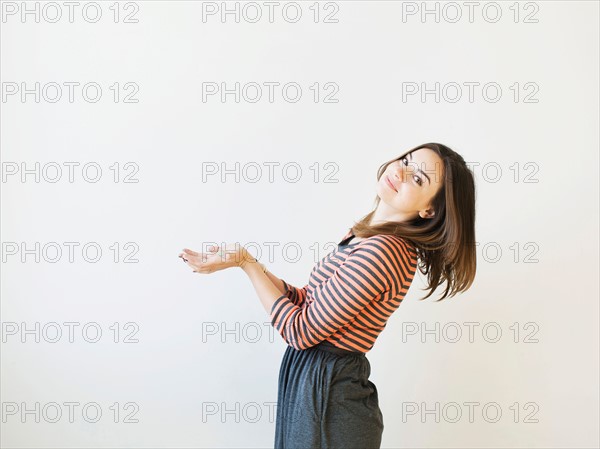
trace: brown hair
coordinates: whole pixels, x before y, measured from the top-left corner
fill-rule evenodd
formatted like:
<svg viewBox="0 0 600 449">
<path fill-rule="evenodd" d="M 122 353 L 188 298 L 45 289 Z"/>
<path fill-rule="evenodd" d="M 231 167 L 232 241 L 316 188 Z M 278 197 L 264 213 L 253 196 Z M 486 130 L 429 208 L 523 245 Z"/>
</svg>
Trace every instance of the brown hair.
<svg viewBox="0 0 600 449">
<path fill-rule="evenodd" d="M 359 238 L 365 238 L 379 234 L 390 234 L 404 239 L 415 248 L 419 261 L 418 267 L 423 275 L 427 275 L 429 292 L 422 300 L 430 297 L 442 282 L 447 281 L 446 291 L 438 301 L 469 289 L 474 281 L 476 269 L 475 227 L 475 184 L 473 174 L 466 164 L 462 156 L 443 144 L 437 143 L 426 143 L 411 149 L 400 156 L 381 165 L 377 173 L 378 181 L 389 164 L 403 158 L 410 153 L 421 148 L 428 148 L 436 152 L 443 161 L 443 177 L 441 186 L 433 198 L 431 203 L 435 213 L 433 218 L 423 218 L 419 216 L 409 221 L 401 222 L 388 222 L 370 226 L 370 221 L 380 201 L 379 195 L 375 198 L 375 208 L 352 226 L 352 233 Z"/>
</svg>

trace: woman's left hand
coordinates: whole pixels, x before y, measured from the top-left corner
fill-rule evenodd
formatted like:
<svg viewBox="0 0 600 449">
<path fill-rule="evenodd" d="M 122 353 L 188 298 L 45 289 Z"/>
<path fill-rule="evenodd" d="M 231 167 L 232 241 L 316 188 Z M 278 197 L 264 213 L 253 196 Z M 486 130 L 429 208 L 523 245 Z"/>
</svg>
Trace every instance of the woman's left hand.
<svg viewBox="0 0 600 449">
<path fill-rule="evenodd" d="M 239 267 L 244 258 L 250 257 L 248 252 L 239 244 L 228 244 L 220 248 L 214 245 L 209 246 L 209 251 L 206 253 L 199 253 L 186 248 L 185 247 L 178 257 L 182 258 L 187 265 L 193 268 L 194 273 L 199 273 L 208 274 L 228 268 L 235 267 Z"/>
</svg>

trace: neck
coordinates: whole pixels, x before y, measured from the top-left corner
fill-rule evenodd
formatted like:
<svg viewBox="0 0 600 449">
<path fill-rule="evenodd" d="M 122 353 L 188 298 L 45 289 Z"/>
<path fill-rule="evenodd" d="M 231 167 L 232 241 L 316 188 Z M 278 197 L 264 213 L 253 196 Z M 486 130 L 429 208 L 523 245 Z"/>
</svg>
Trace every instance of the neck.
<svg viewBox="0 0 600 449">
<path fill-rule="evenodd" d="M 369 225 L 373 226 L 374 225 L 382 224 L 386 222 L 402 222 L 407 221 L 412 219 L 411 214 L 403 212 L 390 208 L 387 204 L 382 201 L 380 201 L 375 211 L 370 220 Z"/>
</svg>

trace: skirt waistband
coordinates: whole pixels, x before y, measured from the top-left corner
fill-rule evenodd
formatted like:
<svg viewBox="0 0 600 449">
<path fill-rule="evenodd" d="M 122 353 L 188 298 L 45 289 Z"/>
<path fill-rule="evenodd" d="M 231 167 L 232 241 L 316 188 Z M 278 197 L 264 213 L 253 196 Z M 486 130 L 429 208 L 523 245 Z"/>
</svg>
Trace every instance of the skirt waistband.
<svg viewBox="0 0 600 449">
<path fill-rule="evenodd" d="M 357 351 L 352 351 L 337 347 L 328 341 L 324 340 L 313 347 L 321 350 L 333 353 L 344 356 L 350 356 L 365 357 L 365 353 Z"/>
</svg>

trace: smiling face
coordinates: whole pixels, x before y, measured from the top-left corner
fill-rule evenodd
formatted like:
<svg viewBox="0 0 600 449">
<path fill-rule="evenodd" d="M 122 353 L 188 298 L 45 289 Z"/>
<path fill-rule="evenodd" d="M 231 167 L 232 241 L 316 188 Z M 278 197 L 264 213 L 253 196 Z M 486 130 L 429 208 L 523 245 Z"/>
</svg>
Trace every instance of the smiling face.
<svg viewBox="0 0 600 449">
<path fill-rule="evenodd" d="M 443 184 L 443 161 L 436 152 L 428 148 L 420 148 L 389 164 L 380 178 L 377 182 L 376 189 L 380 200 L 376 211 L 371 220 L 372 225 L 379 221 L 396 221 L 401 222 L 411 220 L 418 215 L 424 218 L 432 218 L 435 213 L 431 207 L 431 201 Z"/>
</svg>

